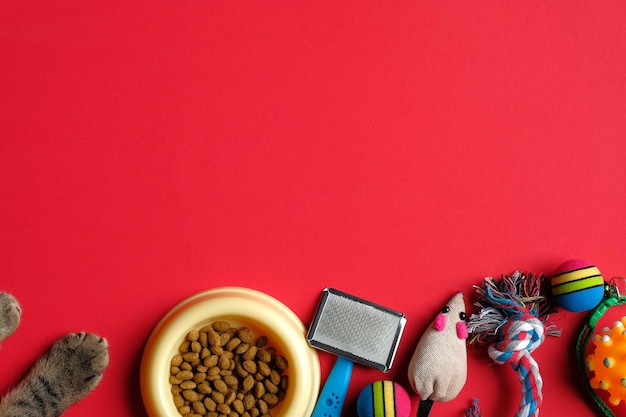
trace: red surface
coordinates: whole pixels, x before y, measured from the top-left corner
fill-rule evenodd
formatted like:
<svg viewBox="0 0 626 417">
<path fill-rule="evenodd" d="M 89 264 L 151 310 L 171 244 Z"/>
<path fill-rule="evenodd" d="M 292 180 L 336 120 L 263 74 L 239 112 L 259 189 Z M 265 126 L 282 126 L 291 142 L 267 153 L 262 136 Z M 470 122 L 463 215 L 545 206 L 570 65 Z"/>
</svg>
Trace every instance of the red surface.
<svg viewBox="0 0 626 417">
<path fill-rule="evenodd" d="M 322 288 L 332 286 L 404 312 L 409 319 L 393 370 L 387 375 L 360 367 L 355 368 L 345 415 L 354 415 L 354 402 L 361 387 L 375 379 L 392 378 L 408 388 L 405 368 L 419 334 L 454 291 L 463 290 L 469 300 L 483 277 L 520 269 L 549 273 L 563 261 L 577 256 L 594 262 L 606 276 L 625 275 L 626 180 L 626 7 L 623 2 L 432 2 L 400 1 L 345 3 L 187 1 L 183 2 L 0 2 L 0 287 L 18 296 L 24 311 L 21 329 L 2 345 L 0 391 L 5 393 L 53 341 L 70 331 L 89 330 L 108 337 L 112 361 L 99 388 L 65 416 L 145 416 L 138 389 L 138 367 L 143 344 L 160 317 L 185 297 L 213 286 L 238 285 L 259 289 L 285 302 L 308 326 Z M 570 351 L 583 315 L 562 312 L 552 318 L 563 327 L 563 337 L 549 340 L 535 353 L 545 383 L 542 415 L 591 416 L 592 412 L 578 382 Z M 453 402 L 435 405 L 432 416 L 460 416 L 477 396 L 486 417 L 513 416 L 521 395 L 514 371 L 491 364 L 483 349 L 470 351 L 468 384 Z M 321 353 L 323 379 L 334 359 Z"/>
</svg>

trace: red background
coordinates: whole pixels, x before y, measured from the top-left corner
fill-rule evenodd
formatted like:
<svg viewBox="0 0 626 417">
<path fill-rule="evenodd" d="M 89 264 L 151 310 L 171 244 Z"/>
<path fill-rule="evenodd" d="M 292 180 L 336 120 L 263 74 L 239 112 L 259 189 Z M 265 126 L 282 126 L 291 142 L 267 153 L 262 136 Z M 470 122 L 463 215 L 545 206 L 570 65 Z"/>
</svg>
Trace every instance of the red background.
<svg viewBox="0 0 626 417">
<path fill-rule="evenodd" d="M 408 322 L 393 371 L 386 375 L 360 367 L 355 368 L 345 415 L 354 415 L 354 401 L 362 386 L 376 379 L 392 378 L 408 387 L 405 368 L 420 333 L 454 291 L 464 290 L 470 309 L 473 289 L 483 278 L 520 269 L 548 274 L 567 258 L 580 257 L 593 261 L 607 277 L 625 275 L 626 199 L 626 6 L 622 1 L 514 2 L 419 1 L 349 2 L 214 1 L 152 2 L 0 2 L 0 287 L 20 299 L 24 313 L 19 331 L 2 344 L 0 392 L 5 393 L 56 339 L 73 330 L 95 331 L 110 340 L 111 364 L 99 388 L 65 416 L 145 416 L 137 384 L 139 361 L 145 339 L 163 314 L 187 296 L 214 286 L 237 285 L 260 289 L 287 304 L 308 326 L 323 287 L 332 286 L 406 313 Z M 564 329 L 562 338 L 551 338 L 534 354 L 544 378 L 543 415 L 592 416 L 578 381 L 571 352 L 583 315 L 561 312 L 552 319 Z M 477 396 L 486 417 L 513 416 L 521 396 L 514 371 L 491 363 L 483 349 L 470 350 L 468 383 L 455 401 L 435 405 L 432 416 L 460 416 Z M 323 380 L 335 358 L 320 353 Z"/>
</svg>

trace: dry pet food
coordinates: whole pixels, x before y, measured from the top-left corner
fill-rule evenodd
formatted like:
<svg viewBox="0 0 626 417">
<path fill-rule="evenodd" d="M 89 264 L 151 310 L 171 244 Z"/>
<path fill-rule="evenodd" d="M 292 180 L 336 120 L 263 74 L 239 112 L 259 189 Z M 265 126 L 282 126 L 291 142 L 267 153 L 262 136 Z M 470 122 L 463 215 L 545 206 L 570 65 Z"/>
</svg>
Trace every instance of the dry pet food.
<svg viewBox="0 0 626 417">
<path fill-rule="evenodd" d="M 284 399 L 288 385 L 288 377 L 285 373 L 288 366 L 286 358 L 277 354 L 273 348 L 267 346 L 269 340 L 264 335 L 256 338 L 247 327 L 234 328 L 227 321 L 217 321 L 197 330 L 191 330 L 179 348 L 179 352 L 171 359 L 170 379 L 174 403 L 182 417 L 271 417 L 271 409 L 275 407 Z"/>
</svg>

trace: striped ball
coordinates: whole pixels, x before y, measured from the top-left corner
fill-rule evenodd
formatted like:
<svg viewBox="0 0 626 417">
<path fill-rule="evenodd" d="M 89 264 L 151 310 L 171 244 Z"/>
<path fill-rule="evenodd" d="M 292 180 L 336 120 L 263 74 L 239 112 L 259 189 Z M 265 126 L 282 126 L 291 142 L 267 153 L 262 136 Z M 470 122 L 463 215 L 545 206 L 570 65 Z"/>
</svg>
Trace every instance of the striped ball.
<svg viewBox="0 0 626 417">
<path fill-rule="evenodd" d="M 578 259 L 573 259 L 565 262 L 559 266 L 551 279 L 551 285 L 552 293 L 557 304 L 569 311 L 574 312 L 580 312 L 590 310 L 597 306 L 601 301 L 604 295 L 605 287 L 604 280 L 598 268 L 587 261 Z"/>
<path fill-rule="evenodd" d="M 409 396 L 405 389 L 400 385 L 392 381 L 384 380 L 371 383 L 364 388 L 357 399 L 357 412 L 359 417 L 409 417 L 411 410 L 411 401 Z"/>
</svg>

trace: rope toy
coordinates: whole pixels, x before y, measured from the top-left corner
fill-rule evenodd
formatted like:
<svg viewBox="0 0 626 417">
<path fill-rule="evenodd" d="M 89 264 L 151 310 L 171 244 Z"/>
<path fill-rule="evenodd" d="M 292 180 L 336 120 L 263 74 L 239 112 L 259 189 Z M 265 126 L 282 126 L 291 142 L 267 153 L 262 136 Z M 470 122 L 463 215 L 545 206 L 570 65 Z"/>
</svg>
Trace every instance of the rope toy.
<svg viewBox="0 0 626 417">
<path fill-rule="evenodd" d="M 522 386 L 522 400 L 518 411 L 515 416 L 519 417 L 534 416 L 538 414 L 539 407 L 543 399 L 542 392 L 543 383 L 537 363 L 530 354 L 544 342 L 544 327 L 542 322 L 533 316 L 527 315 L 505 324 L 501 333 L 502 340 L 496 342 L 489 346 L 488 353 L 491 359 L 498 364 L 510 363 L 513 369 L 518 372 L 518 378 Z"/>
<path fill-rule="evenodd" d="M 537 417 L 543 399 L 542 392 L 543 384 L 538 365 L 530 354 L 544 342 L 546 335 L 559 336 L 561 332 L 552 325 L 545 326 L 545 322 L 553 310 L 548 300 L 549 285 L 542 274 L 538 275 L 517 271 L 510 276 L 504 275 L 498 280 L 491 277 L 485 278 L 482 286 L 475 286 L 479 298 L 475 305 L 481 310 L 476 314 L 472 314 L 468 322 L 469 342 L 488 345 L 488 354 L 495 363 L 502 364 L 509 363 L 516 372 L 522 387 L 522 398 L 515 417 Z M 467 412 L 478 412 L 477 404 Z"/>
<path fill-rule="evenodd" d="M 465 417 L 482 417 L 482 413 L 479 406 L 478 405 L 478 399 L 474 399 L 473 404 L 473 406 L 466 410 L 466 414 Z"/>
</svg>

